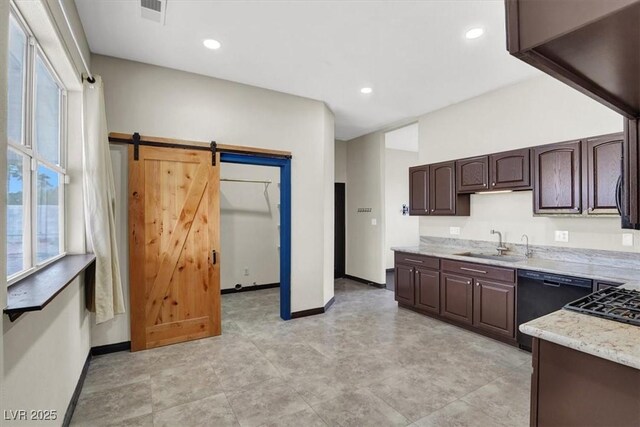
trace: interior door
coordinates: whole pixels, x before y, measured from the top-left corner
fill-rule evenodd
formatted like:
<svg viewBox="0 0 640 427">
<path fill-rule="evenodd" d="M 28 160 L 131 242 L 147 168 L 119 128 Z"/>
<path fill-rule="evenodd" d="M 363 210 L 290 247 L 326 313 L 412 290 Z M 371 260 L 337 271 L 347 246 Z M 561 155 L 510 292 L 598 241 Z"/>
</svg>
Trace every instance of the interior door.
<svg viewBox="0 0 640 427">
<path fill-rule="evenodd" d="M 345 183 L 335 183 L 335 195 L 334 206 L 335 210 L 334 221 L 334 278 L 340 278 L 345 276 L 346 253 L 346 225 L 345 214 L 346 198 Z"/>
<path fill-rule="evenodd" d="M 187 149 L 139 146 L 139 160 L 134 160 L 133 147 L 129 147 L 129 194 L 131 346 L 134 351 L 221 334 L 219 257 L 215 251 L 219 249 L 219 157 L 213 165 L 211 152 Z"/>
</svg>

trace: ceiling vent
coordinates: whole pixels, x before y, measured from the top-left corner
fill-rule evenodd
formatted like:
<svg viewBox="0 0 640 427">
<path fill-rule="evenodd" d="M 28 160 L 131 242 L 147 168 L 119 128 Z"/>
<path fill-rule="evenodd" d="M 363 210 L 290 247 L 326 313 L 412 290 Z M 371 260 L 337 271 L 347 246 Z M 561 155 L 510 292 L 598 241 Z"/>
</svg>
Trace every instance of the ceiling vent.
<svg viewBox="0 0 640 427">
<path fill-rule="evenodd" d="M 140 0 L 141 12 L 141 17 L 161 24 L 161 25 L 165 25 L 166 3 L 167 0 Z"/>
</svg>

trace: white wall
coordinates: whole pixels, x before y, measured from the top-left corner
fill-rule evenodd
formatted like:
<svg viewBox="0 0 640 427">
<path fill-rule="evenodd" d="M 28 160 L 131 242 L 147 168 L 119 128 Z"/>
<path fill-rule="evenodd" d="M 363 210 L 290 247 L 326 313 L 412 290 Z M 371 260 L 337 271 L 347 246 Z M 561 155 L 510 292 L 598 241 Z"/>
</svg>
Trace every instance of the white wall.
<svg viewBox="0 0 640 427">
<path fill-rule="evenodd" d="M 323 104 L 323 146 L 324 150 L 323 155 L 323 169 L 322 180 L 324 187 L 322 202 L 323 202 L 323 219 L 322 223 L 323 231 L 323 256 L 324 260 L 323 265 L 323 307 L 334 297 L 334 278 L 335 218 L 335 132 L 334 115 L 328 107 Z"/>
<path fill-rule="evenodd" d="M 322 102 L 180 71 L 97 55 L 91 57 L 93 71 L 102 76 L 104 82 L 109 131 L 132 133 L 136 131 L 146 135 L 205 141 L 214 139 L 219 143 L 285 150 L 292 151 L 292 311 L 321 307 L 333 294 L 333 212 L 328 217 L 328 211 L 333 209 L 334 156 L 333 115 Z M 97 345 L 129 340 L 126 316 L 121 316 L 108 326 L 109 334 L 102 328 L 94 329 L 93 344 Z M 126 294 L 128 293 L 128 275 L 122 275 Z M 327 205 L 327 190 L 331 186 L 331 204 Z M 122 263 L 126 265 L 128 258 L 122 253 Z M 118 162 L 127 165 L 124 156 Z"/>
<path fill-rule="evenodd" d="M 66 411 L 90 348 L 90 317 L 84 306 L 84 286 L 81 279 L 76 279 L 49 304 L 42 311 L 24 314 L 13 323 L 5 315 L 2 320 L 2 338 L 0 342 L 0 376 L 2 409 L 49 409 L 57 411 L 57 420 L 48 422 L 19 422 L 14 425 L 61 425 Z M 71 182 L 65 188 L 67 214 L 66 218 L 67 230 L 67 250 L 72 253 L 85 252 L 83 208 L 82 204 L 81 135 L 81 83 L 73 60 L 66 55 L 72 48 L 65 48 L 58 38 L 63 23 L 50 21 L 49 16 L 60 17 L 51 10 L 57 10 L 57 2 L 39 2 L 19 1 L 18 6 L 68 89 L 68 115 L 69 119 L 68 136 L 68 172 Z M 0 2 L 0 89 L 0 105 L 6 105 L 6 45 L 8 2 Z M 5 262 L 5 245 L 0 245 L 0 305 L 6 306 Z M 0 154 L 0 188 L 5 186 L 5 149 Z M 5 122 L 5 108 L 0 108 L 0 135 L 6 135 Z M 73 2 L 66 1 L 65 5 L 72 16 L 77 16 Z M 5 233 L 4 208 L 0 216 L 0 232 Z M 82 43 L 86 43 L 82 29 L 76 26 L 75 30 Z M 3 207 L 6 203 L 4 191 L 1 196 Z M 6 136 L 2 136 L 0 144 L 6 144 Z M 4 420 L 2 425 L 13 425 Z"/>
<path fill-rule="evenodd" d="M 402 204 L 409 205 L 408 167 L 415 165 L 418 159 L 418 152 L 385 148 L 384 153 L 384 167 L 385 173 L 384 184 L 385 228 L 385 241 L 384 245 L 385 257 L 385 269 L 394 268 L 394 252 L 389 248 L 399 246 L 414 246 L 419 244 L 419 220 L 416 216 L 402 215 Z"/>
<path fill-rule="evenodd" d="M 346 205 L 347 237 L 346 274 L 381 284 L 385 283 L 384 236 L 385 213 L 384 208 L 384 161 L 383 157 L 384 149 L 384 136 L 382 132 L 376 132 L 351 140 L 347 142 L 347 201 Z M 358 213 L 357 208 L 372 208 L 371 213 Z M 376 224 L 371 224 L 375 218 Z"/>
<path fill-rule="evenodd" d="M 565 85 L 547 76 L 542 76 L 503 88 L 420 117 L 419 124 L 420 154 L 418 164 L 431 163 L 506 150 L 622 131 L 623 123 L 621 116 Z M 635 230 L 635 247 L 625 247 L 621 245 L 620 217 L 599 218 L 551 217 L 534 217 L 532 213 L 532 195 L 529 191 L 515 193 L 471 196 L 471 217 L 420 217 L 420 235 L 455 237 L 449 235 L 449 226 L 461 227 L 460 239 L 494 240 L 488 230 L 495 228 L 503 232 L 507 242 L 520 242 L 521 234 L 528 233 L 532 244 L 633 251 L 640 251 L 640 233 Z M 554 230 L 569 230 L 569 243 L 554 242 Z"/>
<path fill-rule="evenodd" d="M 280 174 L 279 168 L 261 166 L 221 163 L 221 178 L 272 181 L 268 186 L 260 183 L 220 182 L 220 219 L 221 247 L 220 251 L 221 269 L 221 289 L 234 288 L 237 283 L 247 286 L 280 282 L 279 269 L 279 252 L 280 194 L 279 190 Z M 245 276 L 245 267 L 249 272 Z"/>
<path fill-rule="evenodd" d="M 347 142 L 339 140 L 335 140 L 335 183 L 346 183 L 347 177 Z"/>
</svg>

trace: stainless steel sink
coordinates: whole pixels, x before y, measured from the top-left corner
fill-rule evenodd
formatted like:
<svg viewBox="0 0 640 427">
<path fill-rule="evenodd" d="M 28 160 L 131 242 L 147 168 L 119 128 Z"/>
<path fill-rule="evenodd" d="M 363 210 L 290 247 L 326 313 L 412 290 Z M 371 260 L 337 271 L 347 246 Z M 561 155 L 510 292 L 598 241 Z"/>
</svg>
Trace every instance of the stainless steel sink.
<svg viewBox="0 0 640 427">
<path fill-rule="evenodd" d="M 458 253 L 454 255 L 469 257 L 472 258 L 477 258 L 509 262 L 515 262 L 524 261 L 525 257 L 513 255 L 500 255 L 496 254 L 484 253 L 465 252 L 463 253 Z"/>
</svg>

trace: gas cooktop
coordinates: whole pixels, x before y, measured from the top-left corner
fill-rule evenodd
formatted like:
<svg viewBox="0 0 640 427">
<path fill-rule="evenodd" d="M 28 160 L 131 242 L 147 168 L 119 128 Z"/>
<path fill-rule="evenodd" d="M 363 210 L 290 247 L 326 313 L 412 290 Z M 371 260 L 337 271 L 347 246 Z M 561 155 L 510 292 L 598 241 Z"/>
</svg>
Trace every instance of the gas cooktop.
<svg viewBox="0 0 640 427">
<path fill-rule="evenodd" d="M 596 316 L 608 319 L 640 326 L 640 291 L 628 289 L 623 289 L 613 287 L 603 289 L 581 298 L 565 305 L 565 309 Z"/>
</svg>

